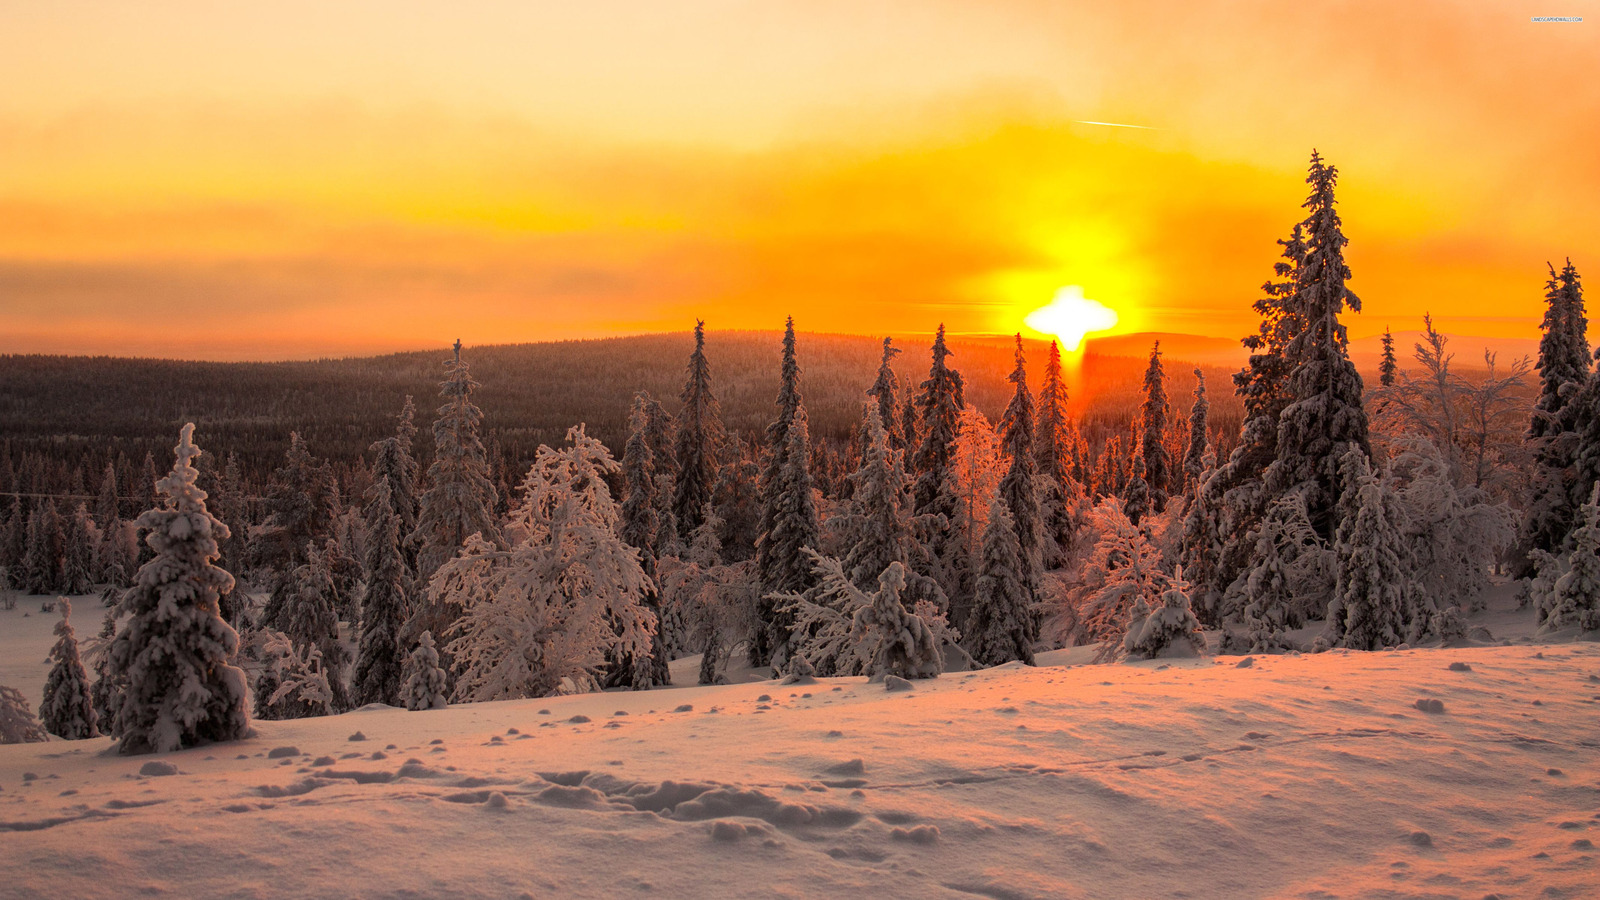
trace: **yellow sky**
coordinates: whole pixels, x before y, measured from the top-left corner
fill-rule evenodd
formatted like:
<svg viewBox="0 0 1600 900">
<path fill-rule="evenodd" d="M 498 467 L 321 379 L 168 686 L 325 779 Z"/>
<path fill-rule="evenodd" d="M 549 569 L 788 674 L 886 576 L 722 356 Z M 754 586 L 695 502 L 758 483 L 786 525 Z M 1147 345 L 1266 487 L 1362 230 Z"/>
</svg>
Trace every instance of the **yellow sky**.
<svg viewBox="0 0 1600 900">
<path fill-rule="evenodd" d="M 915 2 L 384 3 L 0 3 L 0 352 L 94 352 L 215 358 L 285 358 L 434 346 L 685 329 L 698 315 L 715 328 L 774 328 L 791 312 L 806 331 L 1009 331 L 1068 284 L 1120 312 L 1119 328 L 1237 336 L 1253 329 L 1248 308 L 1304 198 L 1303 169 L 1313 145 L 1338 166 L 1349 257 L 1366 312 L 1349 322 L 1355 335 L 1417 327 L 1424 310 L 1454 333 L 1536 335 L 1545 261 L 1569 256 L 1587 273 L 1600 248 L 1600 0 L 1399 3 Z M 1583 24 L 1534 24 L 1530 15 L 1584 15 Z"/>
</svg>

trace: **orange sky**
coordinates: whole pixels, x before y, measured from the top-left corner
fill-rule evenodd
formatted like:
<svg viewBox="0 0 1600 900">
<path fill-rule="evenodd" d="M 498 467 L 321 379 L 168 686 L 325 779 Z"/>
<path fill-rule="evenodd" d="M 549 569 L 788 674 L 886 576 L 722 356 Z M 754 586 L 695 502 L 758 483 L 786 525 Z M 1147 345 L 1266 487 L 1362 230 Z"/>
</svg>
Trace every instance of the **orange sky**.
<svg viewBox="0 0 1600 900">
<path fill-rule="evenodd" d="M 1313 145 L 1338 167 L 1350 262 L 1366 313 L 1349 321 L 1354 335 L 1415 328 L 1426 309 L 1446 331 L 1536 335 L 1546 260 L 1570 256 L 1587 274 L 1600 251 L 1600 0 L 1433 2 L 833 2 L 370 3 L 49 3 L 0 7 L 0 352 L 85 352 L 213 358 L 288 358 L 424 347 L 686 329 L 698 315 L 715 328 L 776 328 L 790 312 L 805 331 L 988 332 L 1020 329 L 1023 316 L 1070 283 L 1122 313 L 1118 328 L 1238 336 L 1253 329 L 1248 308 L 1304 198 L 1303 167 Z M 1584 15 L 1581 24 L 1531 24 L 1530 15 Z"/>
</svg>

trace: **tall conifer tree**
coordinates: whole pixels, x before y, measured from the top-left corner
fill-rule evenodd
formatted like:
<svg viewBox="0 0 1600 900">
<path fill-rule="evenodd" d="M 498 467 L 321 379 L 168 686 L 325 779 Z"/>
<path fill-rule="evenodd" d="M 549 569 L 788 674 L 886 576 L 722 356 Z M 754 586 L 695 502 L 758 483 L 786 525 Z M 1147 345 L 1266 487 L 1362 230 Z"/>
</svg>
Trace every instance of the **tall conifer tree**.
<svg viewBox="0 0 1600 900">
<path fill-rule="evenodd" d="M 1304 326 L 1291 342 L 1286 352 L 1294 366 L 1287 385 L 1291 401 L 1280 414 L 1276 458 L 1266 473 L 1266 485 L 1273 497 L 1295 490 L 1305 490 L 1307 511 L 1313 527 L 1324 541 L 1331 541 L 1338 523 L 1333 515 L 1340 491 L 1339 458 L 1353 447 L 1370 457 L 1367 415 L 1362 402 L 1363 381 L 1348 357 L 1348 337 L 1340 316 L 1346 306 L 1359 313 L 1361 301 L 1345 286 L 1352 273 L 1344 260 L 1345 239 L 1335 204 L 1336 168 L 1325 164 L 1314 151 L 1307 181 L 1313 188 L 1304 206 L 1309 212 L 1303 226 L 1307 235 L 1306 257 L 1297 274 L 1294 302 Z"/>
<path fill-rule="evenodd" d="M 1171 456 L 1165 444 L 1167 421 L 1167 403 L 1164 372 L 1157 340 L 1152 349 L 1144 379 L 1145 398 L 1141 407 L 1142 431 L 1141 455 L 1143 459 L 1144 479 L 1149 489 L 1152 506 L 1156 512 L 1164 512 L 1171 482 Z"/>
<path fill-rule="evenodd" d="M 1029 642 L 1037 638 L 1037 621 L 1030 609 L 1037 600 L 1043 563 L 1043 525 L 1037 486 L 1037 466 L 1034 447 L 1035 417 L 1032 395 L 1027 386 L 1025 360 L 1021 338 L 1019 333 L 1015 339 L 1014 368 L 1008 379 L 1015 385 L 1012 398 L 1003 416 L 1000 427 L 1001 442 L 1010 463 L 999 484 L 997 493 L 1009 511 L 1020 550 L 1021 569 L 1018 573 L 1027 595 L 1027 614 L 1024 622 L 1030 627 L 1027 635 Z"/>
<path fill-rule="evenodd" d="M 247 687 L 243 671 L 230 663 L 239 646 L 238 634 L 220 618 L 218 598 L 232 590 L 233 577 L 213 564 L 218 557 L 216 538 L 227 533 L 227 527 L 208 514 L 192 461 L 201 451 L 192 443 L 193 423 L 183 427 L 172 473 L 156 485 L 165 501 L 140 516 L 137 522 L 155 556 L 139 571 L 136 583 L 122 598 L 122 609 L 132 616 L 117 633 L 110 649 L 110 677 L 125 683 L 114 726 L 123 753 L 167 752 L 207 742 L 238 740 L 248 731 Z"/>
<path fill-rule="evenodd" d="M 1209 442 L 1208 427 L 1209 404 L 1206 394 L 1205 374 L 1198 367 L 1193 370 L 1197 380 L 1189 422 L 1189 440 L 1183 463 L 1185 477 L 1192 493 L 1199 491 L 1199 480 L 1204 468 L 1204 462 Z"/>
<path fill-rule="evenodd" d="M 801 550 L 817 547 L 820 528 L 812 494 L 809 431 L 799 385 L 800 370 L 797 359 L 793 319 L 787 319 L 783 347 L 777 419 L 767 427 L 768 455 L 762 478 L 762 512 L 756 546 L 757 574 L 760 596 L 757 603 L 757 628 L 750 642 L 749 658 L 752 665 L 770 665 L 787 650 L 790 623 L 771 595 L 804 592 L 812 583 L 811 565 Z"/>
<path fill-rule="evenodd" d="M 428 471 L 430 485 L 421 500 L 414 539 L 418 549 L 418 577 L 425 583 L 444 561 L 456 555 L 467 536 L 478 532 L 489 544 L 501 544 L 499 528 L 493 511 L 497 501 L 481 436 L 482 411 L 472 403 L 471 394 L 481 385 L 471 377 L 468 364 L 461 359 L 459 339 L 454 346 L 454 358 L 445 362 L 446 380 L 441 383 L 441 396 L 445 398 L 434 426 L 435 459 Z M 441 634 L 449 623 L 438 623 L 445 627 L 428 629 Z"/>
<path fill-rule="evenodd" d="M 689 535 L 702 524 L 705 507 L 711 502 L 716 481 L 717 460 L 723 436 L 718 403 L 712 391 L 710 369 L 704 351 L 704 322 L 697 320 L 694 332 L 696 345 L 688 364 L 688 375 L 680 397 L 683 405 L 678 418 L 676 449 L 676 479 L 672 503 L 674 515 L 680 535 Z"/>
</svg>

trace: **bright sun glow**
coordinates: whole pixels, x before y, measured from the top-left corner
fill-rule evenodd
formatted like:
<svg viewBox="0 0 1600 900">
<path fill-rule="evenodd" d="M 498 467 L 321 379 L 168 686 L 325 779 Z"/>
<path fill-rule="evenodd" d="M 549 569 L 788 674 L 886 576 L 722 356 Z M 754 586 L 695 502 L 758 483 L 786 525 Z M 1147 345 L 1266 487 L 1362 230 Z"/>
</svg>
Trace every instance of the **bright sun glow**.
<svg viewBox="0 0 1600 900">
<path fill-rule="evenodd" d="M 1064 350 L 1069 352 L 1077 350 L 1086 334 L 1111 328 L 1119 321 L 1117 313 L 1099 302 L 1085 297 L 1081 286 L 1071 285 L 1060 289 L 1051 303 L 1032 312 L 1025 319 L 1026 324 L 1035 330 L 1058 337 Z"/>
</svg>

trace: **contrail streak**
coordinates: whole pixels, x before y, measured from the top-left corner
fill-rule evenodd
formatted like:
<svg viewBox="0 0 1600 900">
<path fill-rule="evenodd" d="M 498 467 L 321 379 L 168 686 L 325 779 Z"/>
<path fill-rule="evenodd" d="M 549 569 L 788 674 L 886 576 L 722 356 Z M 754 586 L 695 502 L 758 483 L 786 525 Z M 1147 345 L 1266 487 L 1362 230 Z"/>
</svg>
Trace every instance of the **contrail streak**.
<svg viewBox="0 0 1600 900">
<path fill-rule="evenodd" d="M 1083 124 L 1123 128 L 1128 128 L 1144 130 L 1160 130 L 1149 126 L 1144 126 L 1128 124 L 1082 120 L 1073 120 L 1079 124 Z"/>
</svg>

